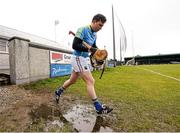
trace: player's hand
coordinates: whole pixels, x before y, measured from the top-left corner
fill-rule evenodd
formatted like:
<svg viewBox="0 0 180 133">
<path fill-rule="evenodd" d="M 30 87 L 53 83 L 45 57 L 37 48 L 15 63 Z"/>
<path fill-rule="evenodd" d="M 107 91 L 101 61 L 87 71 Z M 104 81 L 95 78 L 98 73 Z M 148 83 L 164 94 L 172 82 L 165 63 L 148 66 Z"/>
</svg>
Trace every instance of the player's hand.
<svg viewBox="0 0 180 133">
<path fill-rule="evenodd" d="M 97 50 L 97 48 L 92 47 L 89 49 L 92 55 L 94 55 L 94 54 Z"/>
</svg>

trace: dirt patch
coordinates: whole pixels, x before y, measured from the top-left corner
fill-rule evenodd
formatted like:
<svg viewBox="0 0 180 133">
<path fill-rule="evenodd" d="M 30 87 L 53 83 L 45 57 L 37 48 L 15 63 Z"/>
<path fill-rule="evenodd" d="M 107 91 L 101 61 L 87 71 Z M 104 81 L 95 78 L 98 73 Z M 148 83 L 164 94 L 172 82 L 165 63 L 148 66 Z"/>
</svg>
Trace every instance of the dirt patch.
<svg viewBox="0 0 180 133">
<path fill-rule="evenodd" d="M 55 106 L 55 104 L 53 100 L 53 95 L 48 89 L 44 89 L 39 91 L 36 91 L 26 90 L 22 88 L 18 88 L 17 86 L 5 86 L 0 88 L 0 94 L 1 98 L 0 103 L 0 131 L 44 131 L 44 128 L 40 127 L 35 128 L 32 126 L 35 122 L 33 117 L 32 116 L 34 110 L 35 112 L 37 108 L 42 108 L 39 113 L 41 113 L 41 115 L 44 115 L 42 118 L 46 118 L 45 117 L 46 114 L 42 112 L 49 111 L 49 109 L 43 107 L 47 106 L 51 107 L 51 108 Z M 39 114 L 34 114 L 34 117 L 37 117 L 38 120 Z M 67 101 L 68 97 L 64 97 L 64 102 Z M 61 109 L 65 109 L 62 106 Z"/>
<path fill-rule="evenodd" d="M 113 131 L 112 122 L 114 122 L 113 117 L 109 116 L 97 116 L 92 105 L 88 105 L 88 104 L 81 101 L 78 98 L 66 95 L 63 95 L 60 100 L 61 100 L 61 104 L 56 104 L 54 98 L 54 93 L 53 93 L 47 89 L 42 89 L 38 91 L 26 90 L 22 87 L 20 88 L 16 86 L 5 86 L 0 88 L 0 97 L 1 95 L 0 104 L 0 131 L 36 131 L 34 132 L 41 131 L 73 131 L 71 132 L 78 131 L 76 132 L 83 131 L 87 131 L 89 132 L 94 131 L 98 132 L 99 131 L 109 131 L 109 132 Z"/>
</svg>

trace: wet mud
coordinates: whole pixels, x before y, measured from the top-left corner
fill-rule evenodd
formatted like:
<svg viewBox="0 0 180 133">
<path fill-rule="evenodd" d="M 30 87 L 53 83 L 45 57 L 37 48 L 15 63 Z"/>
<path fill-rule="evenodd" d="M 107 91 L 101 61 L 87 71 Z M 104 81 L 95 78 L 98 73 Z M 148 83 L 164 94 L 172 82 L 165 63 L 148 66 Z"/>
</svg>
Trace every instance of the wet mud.
<svg viewBox="0 0 180 133">
<path fill-rule="evenodd" d="M 96 114 L 92 112 L 94 111 L 93 108 L 88 105 L 79 105 L 81 104 L 75 105 L 69 109 L 66 113 L 62 113 L 61 110 L 54 106 L 55 107 L 51 106 L 51 107 L 44 104 L 42 104 L 37 108 L 33 109 L 29 114 L 31 116 L 32 120 L 31 127 L 29 127 L 30 130 L 33 126 L 34 125 L 39 125 L 43 121 L 45 125 L 43 130 L 46 131 L 52 131 L 52 129 L 57 130 L 63 128 L 64 125 L 68 124 L 72 126 L 74 131 L 79 132 L 111 132 L 114 130 L 110 127 L 111 125 L 108 118 L 105 116 L 96 115 Z"/>
<path fill-rule="evenodd" d="M 28 90 L 28 91 L 21 88 L 17 88 L 16 85 L 8 88 L 1 88 L 0 91 L 1 96 L 0 105 L 1 103 L 0 110 L 0 132 L 59 132 L 110 132 L 114 131 L 113 123 L 115 123 L 113 114 L 107 115 L 97 115 L 91 102 L 86 102 L 81 100 L 77 97 L 70 95 L 66 94 L 60 99 L 61 103 L 56 105 L 53 93 L 47 89 L 43 89 L 37 92 L 32 91 Z"/>
</svg>

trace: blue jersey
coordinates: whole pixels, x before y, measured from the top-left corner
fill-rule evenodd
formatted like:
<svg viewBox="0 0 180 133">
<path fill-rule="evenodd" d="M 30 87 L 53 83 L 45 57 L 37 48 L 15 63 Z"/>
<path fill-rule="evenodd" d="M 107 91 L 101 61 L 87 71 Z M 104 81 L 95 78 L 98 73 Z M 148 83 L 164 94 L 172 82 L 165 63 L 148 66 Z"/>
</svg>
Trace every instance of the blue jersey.
<svg viewBox="0 0 180 133">
<path fill-rule="evenodd" d="M 96 44 L 96 32 L 93 32 L 89 24 L 88 26 L 82 27 L 78 29 L 75 36 L 79 38 L 90 45 L 93 46 L 93 44 Z M 87 57 L 89 56 L 89 52 L 85 52 L 76 50 L 74 50 L 73 55 Z"/>
</svg>

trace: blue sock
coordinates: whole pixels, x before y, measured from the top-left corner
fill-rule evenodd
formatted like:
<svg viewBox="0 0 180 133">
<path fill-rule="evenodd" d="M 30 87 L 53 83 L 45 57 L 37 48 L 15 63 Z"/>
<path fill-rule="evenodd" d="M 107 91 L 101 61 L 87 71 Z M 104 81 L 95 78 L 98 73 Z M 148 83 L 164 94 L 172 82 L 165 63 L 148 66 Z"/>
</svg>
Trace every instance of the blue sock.
<svg viewBox="0 0 180 133">
<path fill-rule="evenodd" d="M 61 87 L 60 88 L 56 90 L 59 95 L 61 95 L 63 92 L 65 88 Z"/>
<path fill-rule="evenodd" d="M 98 98 L 92 100 L 94 103 L 94 107 L 95 105 L 96 110 L 100 111 L 102 108 L 102 104 L 96 99 Z"/>
</svg>

